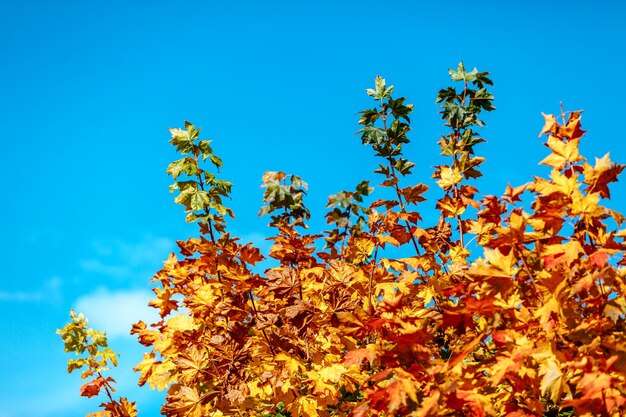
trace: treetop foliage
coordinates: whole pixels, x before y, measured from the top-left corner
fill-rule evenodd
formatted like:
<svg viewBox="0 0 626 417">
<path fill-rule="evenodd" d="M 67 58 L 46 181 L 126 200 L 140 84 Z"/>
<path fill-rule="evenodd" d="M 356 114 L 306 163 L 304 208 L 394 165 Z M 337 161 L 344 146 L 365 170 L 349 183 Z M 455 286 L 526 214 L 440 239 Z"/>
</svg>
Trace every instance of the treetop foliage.
<svg viewBox="0 0 626 417">
<path fill-rule="evenodd" d="M 234 214 L 224 204 L 233 185 L 217 176 L 222 163 L 194 125 L 186 121 L 184 129 L 171 129 L 171 142 L 182 156 L 166 169 L 175 181 L 176 201 L 186 209 L 188 222 L 198 223 L 200 235 L 178 242 L 180 255 L 171 254 L 152 280 L 155 299 L 150 302 L 162 318 L 156 323 L 136 322 L 131 331 L 148 350 L 136 368 L 140 384 L 167 392 L 161 414 L 173 417 L 228 416 L 505 416 L 620 416 L 626 414 L 626 273 L 624 216 L 603 205 L 624 167 L 611 161 L 608 154 L 590 163 L 578 150 L 583 134 L 580 111 L 546 115 L 543 129 L 549 154 L 540 162 L 551 168 L 550 175 L 519 186 L 509 185 L 502 196 L 482 196 L 471 181 L 482 175 L 477 146 L 482 142 L 483 112 L 494 111 L 489 72 L 467 71 L 462 63 L 449 73 L 454 86 L 440 90 L 436 99 L 446 129 L 438 141 L 444 162 L 434 168 L 432 184 L 441 190 L 435 208 L 439 214 L 435 224 L 424 224 L 421 213 L 428 185 L 411 181 L 414 164 L 403 150 L 410 141 L 412 105 L 403 97 L 394 98 L 394 89 L 380 76 L 366 93 L 373 99 L 372 108 L 360 112 L 359 133 L 363 145 L 371 147 L 380 164 L 373 170 L 381 180 L 374 188 L 367 180 L 329 197 L 326 216 L 328 230 L 315 234 L 307 233 L 310 213 L 304 202 L 308 185 L 297 175 L 268 171 L 263 177 L 264 195 L 260 215 L 269 216 L 272 246 L 268 255 L 230 235 L 226 219 Z M 86 329 L 86 319 L 72 313 L 72 322 L 60 331 L 68 351 L 90 356 L 71 362 L 68 372 L 87 366 L 81 395 L 93 396 L 103 391 L 108 397 L 98 415 L 137 416 L 134 404 L 111 396 L 113 380 L 103 376 L 107 362 L 116 360 L 101 333 Z M 276 264 L 259 274 L 254 266 L 269 256 Z M 216 171 L 203 168 L 208 158 Z"/>
</svg>

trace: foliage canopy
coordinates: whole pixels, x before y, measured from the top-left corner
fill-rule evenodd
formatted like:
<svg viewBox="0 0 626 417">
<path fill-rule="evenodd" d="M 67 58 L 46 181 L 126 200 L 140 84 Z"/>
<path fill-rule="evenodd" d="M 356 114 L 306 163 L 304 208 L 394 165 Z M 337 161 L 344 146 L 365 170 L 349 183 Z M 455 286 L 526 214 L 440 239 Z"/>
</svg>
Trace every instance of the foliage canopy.
<svg viewBox="0 0 626 417">
<path fill-rule="evenodd" d="M 187 221 L 199 224 L 200 235 L 178 242 L 180 257 L 172 253 L 153 279 L 155 298 L 149 304 L 160 312 L 161 321 L 150 324 L 139 321 L 131 330 L 149 350 L 136 368 L 140 384 L 168 392 L 161 413 L 171 417 L 230 416 L 451 416 L 617 416 L 626 414 L 626 273 L 624 216 L 602 205 L 624 167 L 611 161 L 608 154 L 591 163 L 578 152 L 583 134 L 580 111 L 544 115 L 548 155 L 541 163 L 551 168 L 550 175 L 516 187 L 509 185 L 502 196 L 481 196 L 471 181 L 480 176 L 483 159 L 474 152 L 482 141 L 483 113 L 494 110 L 489 72 L 467 71 L 462 63 L 449 73 L 454 85 L 440 91 L 436 99 L 447 130 L 438 141 L 446 163 L 436 166 L 432 177 L 441 194 L 435 205 L 439 215 L 436 224 L 423 224 L 420 208 L 429 186 L 411 181 L 412 161 L 403 153 L 411 131 L 412 106 L 379 76 L 368 93 L 374 106 L 359 113 L 360 139 L 379 158 L 377 191 L 367 180 L 329 197 L 326 216 L 328 229 L 320 234 L 307 233 L 310 210 L 303 204 L 308 186 L 299 176 L 269 171 L 263 177 L 264 196 L 260 214 L 269 216 L 272 246 L 268 255 L 229 234 L 227 219 L 234 214 L 225 204 L 232 185 L 218 176 L 222 163 L 194 125 L 186 121 L 184 129 L 171 129 L 171 142 L 183 157 L 168 166 L 177 202 L 186 209 Z M 113 379 L 102 376 L 108 363 L 117 364 L 103 334 L 87 328 L 86 319 L 72 312 L 72 322 L 60 331 L 67 350 L 89 356 L 69 362 L 68 371 L 86 367 L 81 395 L 91 397 L 105 391 L 108 399 L 95 415 L 136 416 L 135 405 L 124 398 L 112 399 Z M 276 264 L 260 274 L 254 266 L 269 255 Z M 215 170 L 204 168 L 207 159 Z"/>
</svg>

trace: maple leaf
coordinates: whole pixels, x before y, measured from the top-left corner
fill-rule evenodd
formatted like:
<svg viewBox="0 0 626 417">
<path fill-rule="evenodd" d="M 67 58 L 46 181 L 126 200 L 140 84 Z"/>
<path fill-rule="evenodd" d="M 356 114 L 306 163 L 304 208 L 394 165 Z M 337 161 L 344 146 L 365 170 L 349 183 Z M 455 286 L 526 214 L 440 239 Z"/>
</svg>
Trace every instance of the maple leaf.
<svg viewBox="0 0 626 417">
<path fill-rule="evenodd" d="M 535 317 L 539 317 L 540 325 L 543 326 L 544 330 L 549 333 L 556 325 L 553 319 L 554 315 L 558 320 L 563 314 L 561 305 L 559 302 L 554 296 L 548 294 L 547 301 L 544 297 L 544 302 L 542 306 L 537 309 L 535 313 Z"/>
<path fill-rule="evenodd" d="M 438 185 L 446 191 L 450 189 L 455 185 L 460 183 L 462 181 L 463 177 L 459 171 L 452 167 L 442 166 L 439 173 L 438 177 L 440 178 L 437 182 Z"/>
<path fill-rule="evenodd" d="M 558 125 L 555 116 L 552 114 L 546 114 L 542 113 L 543 118 L 544 116 L 545 123 L 538 137 L 541 137 L 543 134 L 548 133 L 556 134 Z"/>
<path fill-rule="evenodd" d="M 598 250 L 588 256 L 594 266 L 602 267 L 606 265 L 608 260 L 610 257 L 610 253 L 605 250 Z"/>
<path fill-rule="evenodd" d="M 449 218 L 453 218 L 462 214 L 465 212 L 467 206 L 463 203 L 462 199 L 458 198 L 454 198 L 448 195 L 444 196 L 444 197 L 437 201 L 436 208 L 441 211 L 443 215 Z"/>
<path fill-rule="evenodd" d="M 372 367 L 374 360 L 379 356 L 379 352 L 374 349 L 374 346 L 370 347 L 352 350 L 347 353 L 344 358 L 344 364 L 348 366 L 355 365 L 360 366 L 362 362 L 366 360 Z"/>
<path fill-rule="evenodd" d="M 572 139 L 581 137 L 586 132 L 580 129 L 580 123 L 582 111 L 574 111 L 569 114 L 566 125 L 562 125 L 557 122 L 555 116 L 552 114 L 546 114 L 542 113 L 545 123 L 539 135 L 540 138 L 545 133 L 550 133 L 558 137 Z"/>
<path fill-rule="evenodd" d="M 198 394 L 197 390 L 191 387 L 175 385 L 169 390 L 166 402 L 161 409 L 161 413 L 169 417 L 202 417 L 204 414 L 204 408 L 202 405 L 203 398 Z"/>
<path fill-rule="evenodd" d="M 543 395 L 549 394 L 549 397 L 554 404 L 558 403 L 562 390 L 562 373 L 559 365 L 555 358 L 552 357 L 540 364 L 539 371 L 539 376 L 543 375 L 540 386 L 542 396 Z"/>
<path fill-rule="evenodd" d="M 284 362 L 286 368 L 290 373 L 294 374 L 298 374 L 302 372 L 306 369 L 303 363 L 295 358 L 288 355 L 282 352 L 276 355 L 275 358 L 276 361 Z"/>
<path fill-rule="evenodd" d="M 595 158 L 595 166 L 592 166 L 586 162 L 583 167 L 584 183 L 589 186 L 584 190 L 588 193 L 598 192 L 602 198 L 610 198 L 609 184 L 617 181 L 617 177 L 621 174 L 625 166 L 616 164 L 611 162 L 609 152 L 601 158 Z"/>
<path fill-rule="evenodd" d="M 154 365 L 149 368 L 149 371 L 146 375 L 146 380 L 149 384 L 151 389 L 156 389 L 160 391 L 164 390 L 173 382 L 175 382 L 174 374 L 176 367 L 172 361 L 166 358 L 163 362 L 154 362 Z M 149 363 L 147 360 L 145 364 Z M 142 370 L 142 377 L 144 375 Z"/>
<path fill-rule="evenodd" d="M 371 239 L 365 238 L 356 238 L 350 240 L 349 244 L 349 248 L 348 252 L 347 257 L 357 264 L 365 262 L 369 257 L 372 253 L 375 247 L 374 243 Z"/>
<path fill-rule="evenodd" d="M 527 189 L 527 184 L 521 185 L 522 186 L 513 187 L 512 188 L 510 184 L 507 184 L 507 187 L 504 194 L 503 199 L 505 199 L 510 203 L 512 204 L 516 202 L 520 202 L 522 200 L 518 197 Z"/>
<path fill-rule="evenodd" d="M 573 163 L 584 159 L 579 155 L 578 146 L 579 141 L 577 138 L 566 143 L 558 139 L 553 136 L 549 136 L 546 145 L 554 152 L 544 159 L 539 163 L 554 167 L 559 170 L 563 169 L 567 163 Z"/>
<path fill-rule="evenodd" d="M 108 415 L 119 417 L 135 417 L 139 414 L 136 408 L 135 402 L 129 402 L 126 398 L 122 397 L 119 402 L 115 401 L 103 404 Z"/>
<path fill-rule="evenodd" d="M 99 395 L 101 389 L 104 386 L 110 387 L 111 390 L 113 388 L 109 386 L 109 382 L 115 382 L 113 378 L 109 377 L 105 378 L 100 376 L 84 384 L 80 389 L 80 395 L 85 396 L 90 398 Z"/>
<path fill-rule="evenodd" d="M 335 383 L 339 382 L 343 375 L 347 372 L 347 368 L 343 364 L 339 363 L 335 363 L 331 365 L 324 367 L 320 369 L 319 374 L 320 379 L 326 382 Z"/>
<path fill-rule="evenodd" d="M 416 387 L 415 380 L 412 378 L 409 379 L 407 374 L 406 377 L 399 377 L 389 384 L 384 390 L 388 398 L 387 411 L 392 414 L 401 409 L 401 407 L 406 406 L 409 399 L 415 403 L 417 402 Z"/>
<path fill-rule="evenodd" d="M 485 249 L 484 252 L 485 260 L 483 261 L 479 259 L 470 268 L 469 273 L 484 276 L 491 276 L 512 277 L 517 273 L 518 269 L 516 266 L 517 260 L 512 250 L 507 255 L 503 255 L 500 249 Z"/>
<path fill-rule="evenodd" d="M 599 199 L 599 194 L 595 193 L 584 195 L 579 192 L 573 194 L 572 202 L 570 206 L 572 215 L 576 216 L 580 215 L 583 220 L 589 221 L 593 218 L 601 216 L 603 213 L 602 207 L 598 205 Z"/>
<path fill-rule="evenodd" d="M 490 366 L 490 378 L 492 386 L 498 386 L 504 377 L 510 372 L 516 372 L 520 368 L 522 364 L 516 361 L 511 358 L 511 353 L 505 352 L 504 354 L 498 357 L 495 363 Z"/>
<path fill-rule="evenodd" d="M 192 381 L 203 373 L 208 364 L 208 359 L 206 355 L 206 350 L 200 351 L 197 347 L 192 345 L 179 356 L 172 359 L 174 363 L 185 379 Z"/>
<path fill-rule="evenodd" d="M 294 416 L 313 417 L 319 417 L 318 406 L 318 398 L 311 396 L 299 396 L 294 402 L 290 404 L 287 408 Z"/>
<path fill-rule="evenodd" d="M 476 389 L 472 390 L 463 390 L 459 389 L 454 392 L 454 396 L 460 401 L 461 407 L 461 411 L 465 411 L 466 415 L 470 415 L 476 417 L 484 417 L 489 414 L 491 416 L 493 411 L 490 406 L 491 401 L 487 396 L 479 394 Z"/>
<path fill-rule="evenodd" d="M 419 185 L 406 187 L 400 190 L 401 195 L 404 197 L 407 204 L 411 204 L 421 202 L 427 199 L 422 195 L 429 189 L 427 185 L 423 184 L 417 184 Z"/>
<path fill-rule="evenodd" d="M 245 264 L 255 265 L 256 264 L 264 259 L 265 259 L 258 248 L 252 246 L 251 242 L 240 248 L 240 251 L 238 256 L 241 261 Z"/>
<path fill-rule="evenodd" d="M 331 365 L 323 367 L 317 371 L 308 371 L 307 375 L 309 379 L 314 385 L 313 392 L 319 394 L 323 394 L 331 396 L 335 396 L 338 391 L 336 387 L 338 382 L 342 379 L 343 376 L 348 370 L 342 363 L 335 363 Z"/>
<path fill-rule="evenodd" d="M 145 346 L 150 346 L 157 340 L 160 335 L 160 332 L 153 330 L 148 330 L 146 325 L 143 321 L 139 321 L 133 325 L 130 333 L 131 335 L 136 334 L 140 343 Z"/>
<path fill-rule="evenodd" d="M 474 350 L 483 340 L 485 336 L 481 334 L 475 338 L 469 343 L 458 353 L 451 358 L 446 364 L 446 369 L 452 369 L 458 364 L 466 358 L 468 354 Z"/>
<path fill-rule="evenodd" d="M 579 258 L 580 254 L 584 252 L 582 247 L 576 239 L 562 244 L 548 245 L 542 246 L 541 254 L 544 261 L 544 266 L 547 268 L 551 268 L 558 265 L 564 265 L 568 267 Z"/>
<path fill-rule="evenodd" d="M 385 248 L 385 244 L 388 243 L 396 247 L 402 246 L 401 245 L 401 244 L 397 239 L 392 236 L 390 236 L 382 234 L 377 234 L 376 237 L 377 240 L 379 245 L 383 248 Z"/>
<path fill-rule="evenodd" d="M 573 111 L 569 114 L 567 122 L 565 126 L 559 125 L 556 133 L 562 137 L 566 137 L 570 139 L 570 140 L 581 137 L 585 132 L 584 130 L 580 129 L 581 123 L 581 117 L 582 111 Z"/>
<path fill-rule="evenodd" d="M 175 293 L 168 287 L 164 289 L 156 288 L 152 288 L 157 297 L 156 299 L 150 301 L 148 305 L 159 309 L 161 317 L 167 316 L 172 310 L 176 310 L 178 307 L 178 301 L 171 298 Z"/>
<path fill-rule="evenodd" d="M 151 375 L 153 367 L 155 363 L 155 359 L 154 354 L 149 354 L 145 352 L 143 354 L 143 359 L 132 369 L 137 372 L 140 372 L 140 376 L 138 384 L 141 386 L 143 386 Z"/>
<path fill-rule="evenodd" d="M 184 332 L 189 330 L 193 330 L 197 329 L 199 325 L 195 323 L 193 318 L 191 316 L 184 314 L 177 314 L 167 320 L 166 324 L 168 331 L 173 332 Z"/>
</svg>

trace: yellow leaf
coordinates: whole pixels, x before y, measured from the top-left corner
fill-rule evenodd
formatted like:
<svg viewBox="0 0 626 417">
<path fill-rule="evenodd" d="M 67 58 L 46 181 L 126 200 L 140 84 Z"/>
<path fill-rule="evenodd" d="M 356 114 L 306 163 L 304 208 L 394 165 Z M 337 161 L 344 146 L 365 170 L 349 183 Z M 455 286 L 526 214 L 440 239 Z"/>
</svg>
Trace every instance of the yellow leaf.
<svg viewBox="0 0 626 417">
<path fill-rule="evenodd" d="M 311 396 L 301 396 L 289 405 L 288 404 L 287 408 L 293 416 L 312 417 L 319 417 L 318 408 L 318 403 L 317 399 Z"/>
<path fill-rule="evenodd" d="M 155 389 L 162 391 L 166 389 L 174 380 L 173 376 L 173 372 L 177 367 L 169 360 L 167 360 L 162 363 L 156 364 L 152 369 L 152 373 L 148 376 L 147 381 L 149 384 L 151 389 Z"/>
<path fill-rule="evenodd" d="M 462 177 L 461 173 L 454 168 L 446 166 L 442 166 L 440 172 L 440 180 L 437 181 L 437 184 L 442 188 L 447 191 L 456 184 L 460 183 L 463 177 Z"/>
<path fill-rule="evenodd" d="M 343 364 L 339 363 L 335 363 L 330 366 L 322 368 L 319 372 L 320 379 L 326 382 L 336 383 L 340 381 L 342 376 L 347 372 L 347 368 Z"/>
<path fill-rule="evenodd" d="M 502 272 L 502 274 L 493 274 L 493 276 L 505 276 L 509 277 L 515 275 L 518 269 L 515 265 L 517 261 L 512 250 L 506 256 L 501 253 L 499 249 L 491 250 L 485 249 L 484 253 L 485 259 L 491 266 Z"/>
<path fill-rule="evenodd" d="M 583 248 L 577 240 L 573 240 L 562 244 L 546 245 L 542 247 L 541 254 L 544 259 L 544 263 L 547 268 L 560 264 L 565 264 L 566 266 L 570 266 L 572 262 L 578 259 L 580 253 L 583 253 Z"/>
<path fill-rule="evenodd" d="M 400 245 L 399 241 L 393 237 L 391 236 L 381 234 L 377 234 L 376 237 L 378 240 L 382 248 L 386 242 L 394 246 L 399 247 Z"/>
<path fill-rule="evenodd" d="M 546 145 L 554 152 L 539 163 L 547 165 L 560 170 L 564 168 L 568 162 L 573 163 L 584 159 L 579 154 L 578 147 L 579 139 L 573 139 L 567 142 L 564 142 L 553 136 L 549 136 Z"/>
<path fill-rule="evenodd" d="M 212 283 L 201 284 L 201 286 L 194 290 L 193 294 L 190 298 L 189 305 L 197 308 L 201 306 L 209 308 L 214 308 L 219 302 L 221 298 L 220 292 L 220 288 L 222 288 L 223 284 L 215 282 L 210 282 Z"/>
<path fill-rule="evenodd" d="M 355 263 L 361 263 L 366 261 L 373 251 L 376 245 L 370 239 L 364 238 L 357 238 L 350 240 L 349 245 L 348 257 Z"/>
<path fill-rule="evenodd" d="M 144 352 L 142 361 L 133 368 L 134 371 L 140 372 L 140 375 L 138 383 L 141 387 L 144 385 L 148 378 L 152 374 L 152 370 L 155 360 L 153 354 L 149 354 Z"/>
<path fill-rule="evenodd" d="M 551 323 L 551 318 L 553 313 L 557 315 L 558 317 L 562 316 L 562 311 L 561 306 L 557 299 L 552 296 L 553 295 L 549 295 L 547 300 L 544 299 L 544 303 L 541 307 L 537 309 L 534 316 L 540 319 L 540 323 L 543 327 L 546 332 L 552 331 L 553 325 L 549 323 Z"/>
<path fill-rule="evenodd" d="M 451 261 L 454 263 L 460 262 L 465 263 L 466 259 L 470 255 L 470 251 L 468 250 L 464 247 L 460 245 L 450 247 L 450 251 Z"/>
<path fill-rule="evenodd" d="M 337 391 L 334 385 L 323 380 L 318 372 L 311 370 L 306 373 L 313 385 L 313 390 L 309 392 L 311 392 L 314 394 L 319 394 L 324 396 L 324 397 L 336 395 Z"/>
<path fill-rule="evenodd" d="M 462 198 L 453 198 L 447 194 L 436 203 L 436 208 L 441 211 L 444 216 L 451 218 L 461 215 L 466 210 L 467 206 L 463 201 Z"/>
<path fill-rule="evenodd" d="M 188 315 L 179 314 L 174 316 L 167 320 L 167 327 L 169 331 L 174 331 L 174 332 L 178 331 L 183 332 L 189 330 L 194 330 L 198 328 L 198 325 L 194 321 L 192 317 Z"/>
<path fill-rule="evenodd" d="M 285 366 L 290 372 L 294 374 L 298 374 L 305 371 L 305 367 L 301 362 L 294 358 L 289 356 L 282 352 L 274 356 L 277 361 L 285 362 Z"/>
<path fill-rule="evenodd" d="M 544 116 L 545 123 L 539 135 L 540 138 L 544 133 L 550 133 L 555 134 L 557 130 L 557 124 L 555 116 L 552 114 L 546 114 L 542 113 L 543 118 Z"/>
<path fill-rule="evenodd" d="M 393 299 L 399 293 L 405 294 L 409 292 L 408 288 L 404 283 L 400 282 L 383 282 L 375 284 L 375 296 L 378 297 L 384 292 L 384 298 L 389 299 Z"/>
<path fill-rule="evenodd" d="M 432 301 L 435 295 L 435 291 L 434 290 L 431 286 L 428 286 L 423 289 L 419 291 L 417 295 L 418 297 L 423 299 L 424 305 L 429 305 Z"/>
<path fill-rule="evenodd" d="M 599 195 L 596 193 L 592 193 L 584 196 L 579 192 L 573 194 L 572 199 L 571 207 L 572 215 L 576 216 L 581 215 L 585 219 L 601 216 L 603 213 L 602 207 L 598 206 L 599 199 Z"/>
<path fill-rule="evenodd" d="M 539 375 L 543 375 L 540 387 L 542 396 L 548 394 L 553 403 L 558 403 L 561 393 L 562 377 L 562 373 L 556 359 L 553 357 L 548 359 L 540 365 L 539 371 Z"/>
<path fill-rule="evenodd" d="M 578 175 L 574 174 L 569 176 L 561 174 L 559 170 L 555 169 L 551 171 L 550 177 L 553 182 L 552 192 L 558 191 L 570 197 L 573 193 L 578 191 L 580 185 L 578 181 Z"/>
</svg>

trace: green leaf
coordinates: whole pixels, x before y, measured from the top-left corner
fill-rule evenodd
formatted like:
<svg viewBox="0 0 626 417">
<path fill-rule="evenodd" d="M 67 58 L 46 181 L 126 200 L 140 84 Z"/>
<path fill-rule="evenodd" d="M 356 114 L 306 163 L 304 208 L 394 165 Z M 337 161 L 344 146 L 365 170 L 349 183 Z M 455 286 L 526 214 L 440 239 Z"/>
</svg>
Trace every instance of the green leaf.
<svg viewBox="0 0 626 417">
<path fill-rule="evenodd" d="M 367 126 L 359 132 L 362 132 L 362 135 L 361 139 L 363 144 L 378 144 L 383 143 L 386 137 L 386 133 L 383 129 L 373 126 Z"/>
<path fill-rule="evenodd" d="M 366 93 L 370 96 L 378 100 L 383 100 L 381 99 L 389 98 L 393 90 L 394 86 L 387 88 L 385 79 L 378 75 L 375 80 L 375 90 L 369 89 L 366 90 Z"/>
<path fill-rule="evenodd" d="M 459 62 L 459 63 L 456 71 L 450 69 L 448 72 L 451 77 L 453 81 L 461 81 L 465 80 L 465 69 L 463 61 Z"/>
<path fill-rule="evenodd" d="M 203 160 L 205 160 L 212 155 L 213 155 L 213 151 L 210 145 L 212 141 L 206 140 L 202 140 L 198 142 L 198 148 L 202 154 Z"/>
<path fill-rule="evenodd" d="M 172 145 L 176 146 L 177 151 L 183 154 L 191 153 L 193 146 L 191 138 L 186 130 L 182 130 L 178 128 L 171 128 L 169 130 L 172 136 L 170 142 Z"/>
<path fill-rule="evenodd" d="M 402 97 L 396 100 L 390 98 L 388 104 L 391 110 L 391 114 L 398 119 L 403 119 L 410 123 L 410 120 L 408 116 L 413 111 L 414 107 L 412 104 L 404 104 L 406 98 Z"/>
<path fill-rule="evenodd" d="M 456 91 L 453 87 L 449 87 L 446 89 L 441 89 L 438 93 L 437 99 L 436 99 L 435 103 L 438 103 L 442 101 L 450 101 L 454 100 L 457 96 L 458 95 Z"/>
<path fill-rule="evenodd" d="M 358 121 L 358 124 L 364 124 L 362 125 L 372 124 L 376 122 L 380 115 L 377 109 L 370 109 L 372 110 L 367 110 L 357 113 L 362 115 Z"/>
<path fill-rule="evenodd" d="M 189 156 L 184 158 L 180 159 L 169 164 L 167 168 L 166 172 L 170 175 L 176 180 L 183 172 L 187 175 L 194 175 L 198 172 L 198 168 L 197 161 L 193 157 Z"/>
<path fill-rule="evenodd" d="M 198 190 L 196 189 L 190 196 L 189 204 L 192 210 L 196 211 L 203 210 L 211 203 L 211 201 L 206 191 Z"/>
</svg>

